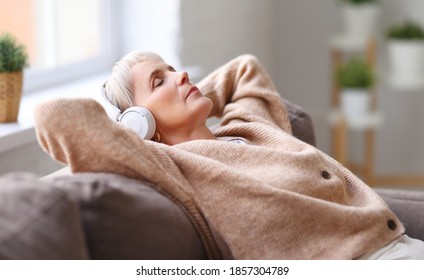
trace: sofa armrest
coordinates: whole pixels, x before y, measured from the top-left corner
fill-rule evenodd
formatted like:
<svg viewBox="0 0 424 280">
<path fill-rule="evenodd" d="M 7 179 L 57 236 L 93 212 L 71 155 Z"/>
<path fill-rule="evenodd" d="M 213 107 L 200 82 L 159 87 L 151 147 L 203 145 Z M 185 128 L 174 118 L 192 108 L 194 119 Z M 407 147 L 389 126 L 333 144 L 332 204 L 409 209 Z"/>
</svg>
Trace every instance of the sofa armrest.
<svg viewBox="0 0 424 280">
<path fill-rule="evenodd" d="M 70 198 L 68 194 L 51 183 L 38 181 L 36 174 L 16 172 L 3 175 L 0 178 L 0 259 L 21 259 L 32 260 L 39 259 L 43 260 L 58 259 L 89 259 L 89 252 L 86 246 L 83 228 L 80 217 L 81 213 L 78 204 Z"/>
<path fill-rule="evenodd" d="M 288 113 L 290 121 L 292 127 L 293 135 L 297 138 L 315 147 L 316 142 L 313 124 L 312 120 L 309 114 L 300 106 L 286 99 L 282 98 L 284 104 Z"/>
<path fill-rule="evenodd" d="M 203 259 L 207 257 L 197 232 L 183 210 L 172 201 L 158 192 L 148 183 L 114 174 L 102 173 L 78 173 L 71 176 L 61 176 L 53 177 L 46 181 L 54 185 L 59 189 L 65 192 L 79 205 L 87 245 L 91 259 Z"/>
<path fill-rule="evenodd" d="M 416 190 L 401 190 L 395 189 L 375 188 L 376 192 L 385 200 L 391 210 L 397 215 L 404 225 L 406 230 L 406 234 L 411 237 L 417 239 L 424 240 L 424 192 Z"/>
</svg>

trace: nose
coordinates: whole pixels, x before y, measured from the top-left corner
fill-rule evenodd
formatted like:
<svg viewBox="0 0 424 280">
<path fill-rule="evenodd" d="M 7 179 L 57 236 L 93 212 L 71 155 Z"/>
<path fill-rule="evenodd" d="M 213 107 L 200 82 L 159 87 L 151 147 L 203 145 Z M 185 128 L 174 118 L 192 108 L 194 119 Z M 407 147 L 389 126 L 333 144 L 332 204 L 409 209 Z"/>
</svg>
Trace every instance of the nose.
<svg viewBox="0 0 424 280">
<path fill-rule="evenodd" d="M 177 82 L 177 85 L 180 86 L 187 82 L 189 82 L 189 76 L 187 72 L 185 71 L 181 71 L 183 72 L 180 72 L 176 82 Z"/>
</svg>

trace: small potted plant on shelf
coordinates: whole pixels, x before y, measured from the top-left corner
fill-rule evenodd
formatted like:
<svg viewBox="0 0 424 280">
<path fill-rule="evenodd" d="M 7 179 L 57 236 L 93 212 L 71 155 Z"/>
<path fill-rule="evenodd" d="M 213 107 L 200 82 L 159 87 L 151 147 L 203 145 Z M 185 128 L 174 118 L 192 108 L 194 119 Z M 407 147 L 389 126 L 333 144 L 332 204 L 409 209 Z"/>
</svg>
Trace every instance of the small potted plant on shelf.
<svg viewBox="0 0 424 280">
<path fill-rule="evenodd" d="M 379 0 L 339 0 L 341 3 L 341 10 L 344 23 L 345 32 L 344 36 L 354 41 L 365 42 L 375 36 L 377 32 L 377 28 L 379 17 L 380 9 Z"/>
<path fill-rule="evenodd" d="M 370 110 L 371 97 L 370 90 L 374 84 L 375 77 L 374 74 L 373 69 L 365 60 L 358 58 L 353 58 L 344 63 L 337 69 L 336 78 L 337 83 L 341 91 L 341 112 L 349 119 L 360 119 L 365 117 L 369 114 Z"/>
<path fill-rule="evenodd" d="M 4 33 L 0 35 L 0 122 L 16 122 L 17 120 L 22 93 L 23 81 L 23 70 L 28 64 L 28 57 L 25 48 L 22 44 L 18 44 L 15 38 L 9 33 Z"/>
<path fill-rule="evenodd" d="M 424 86 L 424 32 L 422 27 L 416 22 L 412 20 L 407 20 L 401 23 L 392 26 L 387 30 L 388 48 L 388 58 L 391 71 L 390 76 L 390 80 L 393 85 L 398 87 L 411 88 L 418 86 Z"/>
</svg>

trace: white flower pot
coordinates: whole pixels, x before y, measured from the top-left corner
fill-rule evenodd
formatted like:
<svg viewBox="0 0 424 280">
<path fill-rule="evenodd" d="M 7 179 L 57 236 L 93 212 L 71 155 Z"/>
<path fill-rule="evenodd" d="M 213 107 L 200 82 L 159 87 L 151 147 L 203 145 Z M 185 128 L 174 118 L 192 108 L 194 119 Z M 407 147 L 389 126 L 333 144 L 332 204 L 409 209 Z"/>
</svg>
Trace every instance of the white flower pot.
<svg viewBox="0 0 424 280">
<path fill-rule="evenodd" d="M 390 40 L 388 46 L 388 57 L 390 68 L 390 78 L 393 83 L 397 85 L 406 87 L 414 85 L 421 82 L 422 83 L 424 79 L 424 40 L 407 41 L 397 40 Z"/>
<path fill-rule="evenodd" d="M 341 94 L 341 109 L 343 114 L 349 119 L 361 119 L 365 118 L 369 115 L 370 109 L 370 102 L 371 98 L 368 89 L 342 89 Z"/>
<path fill-rule="evenodd" d="M 345 28 L 346 36 L 351 38 L 356 41 L 365 41 L 373 37 L 377 34 L 377 28 L 379 19 L 380 9 L 379 5 L 373 4 L 364 4 L 360 5 L 344 4 L 341 9 Z"/>
</svg>

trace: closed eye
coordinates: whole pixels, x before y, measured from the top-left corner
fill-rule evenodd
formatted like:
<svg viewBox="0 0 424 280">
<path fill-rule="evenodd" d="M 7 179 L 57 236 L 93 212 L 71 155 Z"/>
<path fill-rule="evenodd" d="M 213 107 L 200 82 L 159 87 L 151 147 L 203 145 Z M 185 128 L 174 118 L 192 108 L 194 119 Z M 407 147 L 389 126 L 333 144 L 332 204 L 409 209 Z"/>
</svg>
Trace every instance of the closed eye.
<svg viewBox="0 0 424 280">
<path fill-rule="evenodd" d="M 159 78 L 155 78 L 153 82 L 153 87 L 156 88 L 160 86 L 164 83 L 164 79 Z"/>
</svg>

